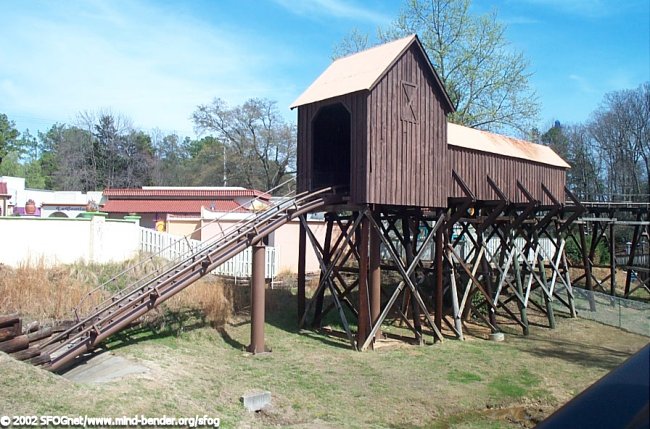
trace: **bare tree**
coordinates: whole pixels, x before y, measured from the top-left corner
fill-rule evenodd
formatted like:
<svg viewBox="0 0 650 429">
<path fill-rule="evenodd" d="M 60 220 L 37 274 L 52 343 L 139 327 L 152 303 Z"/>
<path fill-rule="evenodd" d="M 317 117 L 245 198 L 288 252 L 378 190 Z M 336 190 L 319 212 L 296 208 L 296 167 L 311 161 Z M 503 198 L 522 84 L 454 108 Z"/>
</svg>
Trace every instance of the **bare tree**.
<svg viewBox="0 0 650 429">
<path fill-rule="evenodd" d="M 601 165 L 602 161 L 594 149 L 593 141 L 588 128 L 584 125 L 575 125 L 567 127 L 564 131 L 568 142 L 567 154 L 568 158 L 567 160 L 572 167 L 567 173 L 567 184 L 582 201 L 595 201 L 600 200 L 605 192 L 605 188 L 599 174 L 602 170 Z"/>
<path fill-rule="evenodd" d="M 266 99 L 250 99 L 240 106 L 230 107 L 221 99 L 216 98 L 210 104 L 198 106 L 192 117 L 196 128 L 200 133 L 211 133 L 227 146 L 228 181 L 229 185 L 240 185 L 252 188 L 268 190 L 276 187 L 295 171 L 296 150 L 295 145 L 295 127 L 286 123 L 277 110 L 276 102 Z"/>
<path fill-rule="evenodd" d="M 638 199 L 642 198 L 649 199 L 647 195 L 650 191 L 650 113 L 648 109 L 650 105 L 650 84 L 644 83 L 636 89 L 619 91 L 606 94 L 600 108 L 595 111 L 589 125 L 589 129 L 602 157 L 605 166 L 604 173 L 607 185 L 607 190 L 612 199 Z"/>
</svg>

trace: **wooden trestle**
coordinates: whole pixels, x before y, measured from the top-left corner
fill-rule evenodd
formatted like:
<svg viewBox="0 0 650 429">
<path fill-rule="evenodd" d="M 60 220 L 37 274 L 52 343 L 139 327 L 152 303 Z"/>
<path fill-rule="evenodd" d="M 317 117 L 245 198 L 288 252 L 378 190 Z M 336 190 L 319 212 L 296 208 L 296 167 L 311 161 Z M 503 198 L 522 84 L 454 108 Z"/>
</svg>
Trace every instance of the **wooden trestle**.
<svg viewBox="0 0 650 429">
<path fill-rule="evenodd" d="M 435 341 L 443 341 L 443 331 L 448 336 L 463 339 L 463 322 L 473 317 L 482 321 L 494 332 L 500 332 L 499 320 L 514 320 L 526 335 L 529 331 L 528 309 L 532 307 L 546 315 L 550 329 L 555 327 L 554 306 L 564 308 L 569 316 L 576 317 L 568 262 L 565 254 L 566 232 L 585 210 L 578 200 L 566 189 L 571 204 L 563 204 L 542 185 L 551 204 L 540 204 L 520 182 L 518 188 L 526 198 L 526 203 L 512 203 L 492 180 L 488 179 L 497 199 L 480 201 L 455 173 L 454 178 L 464 191 L 465 197 L 449 199 L 448 207 L 435 209 L 368 205 L 343 205 L 327 207 L 325 240 L 321 244 L 310 229 L 305 216 L 301 216 L 300 266 L 298 282 L 298 309 L 301 328 L 320 328 L 326 315 L 336 310 L 350 347 L 361 351 L 371 348 L 381 335 L 382 326 L 390 321 L 406 326 L 413 334 L 413 341 L 420 345 L 427 334 Z M 310 301 L 306 301 L 304 261 L 308 241 L 319 259 L 321 271 L 319 282 Z M 381 284 L 382 272 L 397 273 L 398 284 L 389 286 Z"/>
<path fill-rule="evenodd" d="M 584 273 L 573 280 L 575 282 L 584 282 L 586 289 L 615 296 L 620 295 L 627 298 L 637 290 L 642 297 L 650 298 L 650 257 L 649 253 L 650 213 L 650 203 L 613 202 L 587 202 L 582 204 L 585 208 L 585 215 L 567 228 L 567 240 L 572 242 L 581 258 L 581 263 L 573 265 Z M 617 234 L 621 235 L 628 232 L 629 246 L 625 254 L 618 256 L 615 244 Z M 619 269 L 627 271 L 622 294 L 618 288 L 616 274 Z M 598 249 L 602 248 L 601 244 L 605 246 L 609 253 L 608 261 L 597 260 Z M 595 274 L 594 268 L 608 268 L 608 274 L 603 277 Z M 635 282 L 632 277 L 633 272 L 638 274 Z"/>
</svg>

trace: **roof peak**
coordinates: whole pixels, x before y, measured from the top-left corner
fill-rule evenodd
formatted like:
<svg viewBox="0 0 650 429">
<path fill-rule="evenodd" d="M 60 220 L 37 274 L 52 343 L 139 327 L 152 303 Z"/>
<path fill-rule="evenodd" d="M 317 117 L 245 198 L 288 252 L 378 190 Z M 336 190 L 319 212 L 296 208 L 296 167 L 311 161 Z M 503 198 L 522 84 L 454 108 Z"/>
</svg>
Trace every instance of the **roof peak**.
<svg viewBox="0 0 650 429">
<path fill-rule="evenodd" d="M 404 37 L 403 37 L 387 42 L 375 45 L 357 52 L 351 53 L 341 57 L 335 59 L 332 63 L 346 59 L 357 55 L 361 55 L 373 50 L 382 48 L 388 45 L 395 44 L 403 44 L 410 45 L 411 42 L 417 38 L 417 35 L 414 33 Z"/>
<path fill-rule="evenodd" d="M 417 35 L 414 34 L 367 49 L 333 61 L 309 87 L 291 104 L 290 108 L 293 108 L 352 93 L 365 90 L 371 90 L 413 44 L 417 45 L 427 64 L 433 79 L 440 88 L 443 94 L 445 104 L 447 104 L 450 111 L 454 110 L 453 106 L 439 77 L 433 67 Z"/>
</svg>

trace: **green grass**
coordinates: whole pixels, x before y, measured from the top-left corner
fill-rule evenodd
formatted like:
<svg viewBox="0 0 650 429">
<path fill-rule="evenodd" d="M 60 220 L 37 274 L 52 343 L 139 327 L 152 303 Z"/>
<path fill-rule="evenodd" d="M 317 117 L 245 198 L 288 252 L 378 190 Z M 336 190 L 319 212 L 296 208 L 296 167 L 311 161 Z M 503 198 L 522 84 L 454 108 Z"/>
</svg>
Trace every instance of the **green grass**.
<svg viewBox="0 0 650 429">
<path fill-rule="evenodd" d="M 250 326 L 245 315 L 221 330 L 211 328 L 195 317 L 180 316 L 156 329 L 136 329 L 113 339 L 107 346 L 112 352 L 151 368 L 147 375 L 97 385 L 75 384 L 60 377 L 0 355 L 0 410 L 7 414 L 53 414 L 105 416 L 142 415 L 153 417 L 165 414 L 179 416 L 206 415 L 222 418 L 223 427 L 270 427 L 298 425 L 309 428 L 323 427 L 502 428 L 529 426 L 593 382 L 646 343 L 648 339 L 583 320 L 561 320 L 556 331 L 534 327 L 529 339 L 509 333 L 504 344 L 471 338 L 466 341 L 448 340 L 432 346 L 395 346 L 364 353 L 352 351 L 346 341 L 310 331 L 297 334 L 294 298 L 272 290 L 266 326 L 266 340 L 274 352 L 253 357 L 241 351 L 249 342 Z M 238 397 L 254 388 L 272 392 L 272 408 L 258 414 L 250 414 L 243 410 Z M 535 418 L 528 420 L 511 416 L 532 412 Z"/>
<path fill-rule="evenodd" d="M 480 381 L 483 379 L 480 375 L 471 372 L 465 371 L 461 371 L 453 370 L 448 374 L 447 379 L 449 381 L 463 384 L 467 384 Z"/>
</svg>

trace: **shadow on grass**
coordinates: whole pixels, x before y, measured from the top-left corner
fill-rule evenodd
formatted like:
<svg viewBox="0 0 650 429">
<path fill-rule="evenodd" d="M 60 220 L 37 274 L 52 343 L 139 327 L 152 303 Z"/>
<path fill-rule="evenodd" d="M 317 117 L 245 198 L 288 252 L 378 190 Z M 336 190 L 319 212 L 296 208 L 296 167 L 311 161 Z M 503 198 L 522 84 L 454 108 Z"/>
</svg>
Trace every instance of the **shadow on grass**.
<svg viewBox="0 0 650 429">
<path fill-rule="evenodd" d="M 598 368 L 610 370 L 616 367 L 632 354 L 623 351 L 597 345 L 590 345 L 562 340 L 543 338 L 531 335 L 523 338 L 529 345 L 519 349 L 523 352 L 532 355 L 538 358 L 547 358 L 552 357 L 576 364 L 586 368 Z"/>
<path fill-rule="evenodd" d="M 231 336 L 224 327 L 218 327 L 217 330 L 226 344 L 227 344 L 233 348 L 239 350 L 244 350 L 246 347 L 246 345 L 240 342 Z"/>
<path fill-rule="evenodd" d="M 347 349 L 351 349 L 343 328 L 340 324 L 340 320 L 336 310 L 331 311 L 323 321 L 322 326 L 330 325 L 342 334 L 343 340 L 338 339 L 339 335 L 334 336 L 329 333 L 323 333 L 318 330 L 306 328 L 300 330 L 297 312 L 297 298 L 289 289 L 267 289 L 266 294 L 266 322 L 271 325 L 288 333 L 298 335 L 318 341 L 328 346 L 333 347 Z M 306 326 L 311 326 L 311 318 L 307 318 Z M 346 317 L 350 318 L 353 315 L 346 313 Z"/>
<path fill-rule="evenodd" d="M 142 323 L 138 325 L 115 334 L 106 342 L 101 346 L 109 350 L 114 350 L 145 341 L 158 340 L 177 337 L 184 332 L 188 332 L 205 327 L 210 326 L 202 311 L 195 309 L 183 309 L 185 310 L 171 311 L 167 310 L 164 314 L 155 320 Z"/>
</svg>

